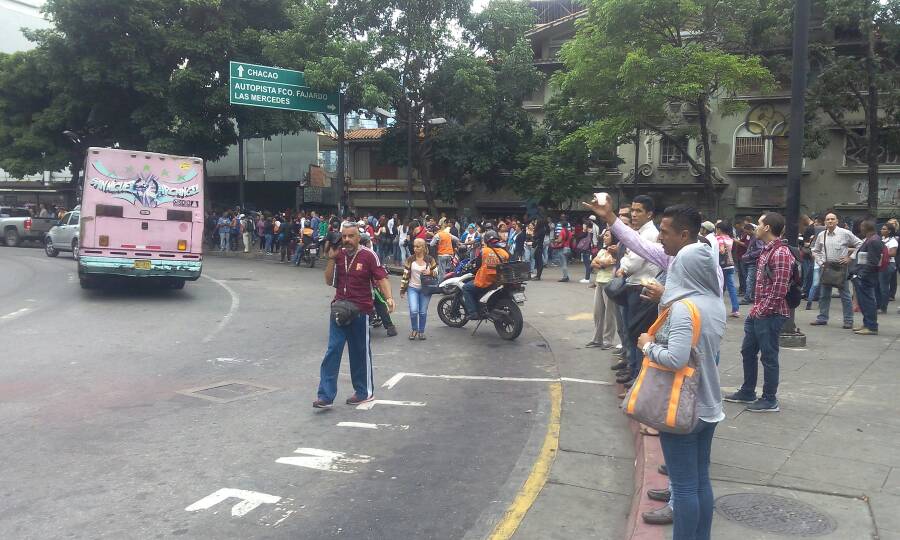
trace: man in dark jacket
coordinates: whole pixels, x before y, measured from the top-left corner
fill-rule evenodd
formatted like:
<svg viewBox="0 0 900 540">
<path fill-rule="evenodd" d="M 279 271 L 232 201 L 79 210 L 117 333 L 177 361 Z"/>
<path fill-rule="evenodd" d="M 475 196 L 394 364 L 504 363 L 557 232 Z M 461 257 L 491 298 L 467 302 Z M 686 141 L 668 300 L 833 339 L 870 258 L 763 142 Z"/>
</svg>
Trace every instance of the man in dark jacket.
<svg viewBox="0 0 900 540">
<path fill-rule="evenodd" d="M 853 329 L 856 335 L 878 335 L 877 310 L 877 304 L 878 274 L 884 245 L 876 230 L 875 221 L 867 219 L 860 224 L 860 231 L 865 240 L 855 254 L 855 264 L 852 271 L 853 276 L 852 280 L 860 310 L 863 316 L 863 326 Z"/>
</svg>

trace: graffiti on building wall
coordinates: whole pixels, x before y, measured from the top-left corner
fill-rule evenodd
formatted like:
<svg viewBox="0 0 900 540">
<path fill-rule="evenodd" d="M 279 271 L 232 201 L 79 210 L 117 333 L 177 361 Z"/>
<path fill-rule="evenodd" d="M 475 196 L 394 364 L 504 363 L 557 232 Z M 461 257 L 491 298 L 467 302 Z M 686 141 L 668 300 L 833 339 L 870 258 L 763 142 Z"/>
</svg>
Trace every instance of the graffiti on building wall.
<svg viewBox="0 0 900 540">
<path fill-rule="evenodd" d="M 900 206 L 900 176 L 879 177 L 878 202 L 879 206 Z M 868 180 L 858 180 L 853 187 L 858 197 L 859 202 L 863 203 L 867 201 L 868 193 Z"/>
</svg>

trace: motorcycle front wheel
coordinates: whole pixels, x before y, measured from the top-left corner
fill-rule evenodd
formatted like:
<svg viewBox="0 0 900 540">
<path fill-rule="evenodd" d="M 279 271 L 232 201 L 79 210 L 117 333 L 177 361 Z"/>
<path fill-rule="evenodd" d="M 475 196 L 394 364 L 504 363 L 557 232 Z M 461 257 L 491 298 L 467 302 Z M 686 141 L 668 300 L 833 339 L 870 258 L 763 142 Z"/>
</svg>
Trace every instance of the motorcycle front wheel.
<svg viewBox="0 0 900 540">
<path fill-rule="evenodd" d="M 509 298 L 501 298 L 495 304 L 493 310 L 503 314 L 494 319 L 494 325 L 498 334 L 502 339 L 509 340 L 515 340 L 522 332 L 524 325 L 523 316 L 517 304 Z"/>
<path fill-rule="evenodd" d="M 455 328 L 463 327 L 468 321 L 464 308 L 458 297 L 454 296 L 446 296 L 439 301 L 437 308 L 439 317 L 445 325 Z"/>
</svg>

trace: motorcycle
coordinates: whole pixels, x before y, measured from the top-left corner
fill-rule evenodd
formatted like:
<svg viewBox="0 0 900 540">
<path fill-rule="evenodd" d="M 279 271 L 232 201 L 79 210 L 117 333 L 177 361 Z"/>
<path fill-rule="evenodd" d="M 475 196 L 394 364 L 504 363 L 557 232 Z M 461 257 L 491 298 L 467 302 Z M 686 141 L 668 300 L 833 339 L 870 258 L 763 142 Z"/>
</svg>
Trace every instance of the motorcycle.
<svg viewBox="0 0 900 540">
<path fill-rule="evenodd" d="M 314 268 L 319 254 L 318 243 L 314 242 L 311 238 L 304 237 L 302 244 L 303 248 L 302 258 L 309 268 Z"/>
<path fill-rule="evenodd" d="M 491 321 L 500 337 L 506 340 L 514 340 L 520 335 L 524 327 L 523 315 L 519 306 L 523 305 L 526 299 L 525 290 L 529 267 L 528 263 L 515 262 L 501 264 L 497 271 L 502 279 L 478 300 L 478 324 L 473 331 L 473 335 L 484 321 Z M 463 285 L 475 278 L 474 260 L 464 267 L 458 275 L 446 279 L 440 283 L 439 288 L 444 297 L 438 302 L 437 311 L 442 323 L 454 328 L 461 328 L 471 320 L 465 310 L 463 295 Z"/>
</svg>

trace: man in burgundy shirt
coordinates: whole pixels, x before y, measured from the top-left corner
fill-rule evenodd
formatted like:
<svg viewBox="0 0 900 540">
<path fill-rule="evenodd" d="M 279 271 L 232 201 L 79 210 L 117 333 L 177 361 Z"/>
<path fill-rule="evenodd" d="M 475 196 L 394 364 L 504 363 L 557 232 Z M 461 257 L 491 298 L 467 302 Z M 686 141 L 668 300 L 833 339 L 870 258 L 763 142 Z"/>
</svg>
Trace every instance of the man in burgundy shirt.
<svg viewBox="0 0 900 540">
<path fill-rule="evenodd" d="M 342 247 L 335 246 L 328 252 L 328 262 L 324 273 L 326 284 L 337 289 L 333 301 L 346 300 L 353 303 L 361 313 L 344 326 L 339 326 L 332 316 L 330 323 L 328 348 L 321 365 L 317 400 L 313 404 L 314 408 L 331 408 L 337 392 L 337 380 L 345 342 L 348 347 L 350 369 L 354 395 L 346 400 L 347 405 L 356 405 L 370 401 L 374 398 L 374 387 L 369 327 L 369 316 L 374 310 L 372 283 L 376 284 L 383 296 L 390 312 L 395 311 L 388 274 L 373 251 L 360 247 L 360 232 L 354 223 L 342 223 L 341 228 Z"/>
<path fill-rule="evenodd" d="M 753 306 L 745 322 L 741 352 L 743 359 L 744 381 L 739 391 L 722 397 L 725 401 L 748 404 L 747 410 L 751 412 L 776 412 L 780 410 L 776 395 L 779 382 L 779 340 L 780 330 L 790 314 L 785 298 L 789 287 L 794 258 L 789 249 L 781 240 L 785 224 L 785 218 L 778 213 L 770 212 L 760 217 L 755 234 L 765 245 L 759 256 Z M 758 362 L 762 363 L 764 372 L 761 398 L 756 399 L 756 388 L 758 376 Z"/>
</svg>

